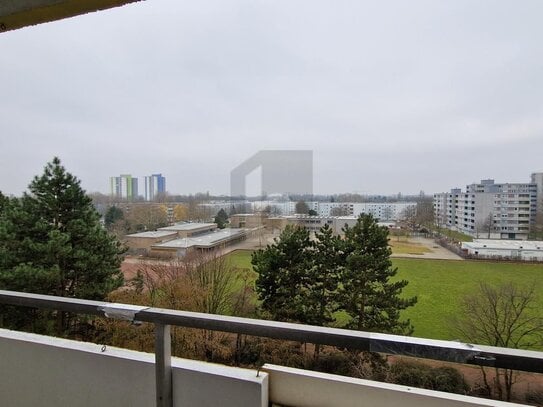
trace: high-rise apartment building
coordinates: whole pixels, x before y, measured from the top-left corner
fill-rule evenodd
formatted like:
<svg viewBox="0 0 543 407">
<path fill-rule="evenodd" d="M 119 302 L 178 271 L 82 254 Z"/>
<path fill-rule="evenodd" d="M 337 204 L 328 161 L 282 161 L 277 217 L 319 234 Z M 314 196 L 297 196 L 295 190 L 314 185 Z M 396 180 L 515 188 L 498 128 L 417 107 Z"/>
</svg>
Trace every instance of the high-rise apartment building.
<svg viewBox="0 0 543 407">
<path fill-rule="evenodd" d="M 533 229 L 536 234 L 536 238 L 539 239 L 543 238 L 543 172 L 531 174 L 531 182 L 537 186 L 536 211 L 536 217 L 534 227 Z"/>
<path fill-rule="evenodd" d="M 542 216 L 543 216 L 543 172 L 539 172 L 541 173 L 532 173 L 531 176 L 531 183 L 536 184 L 537 188 L 537 201 L 536 205 L 538 214 Z"/>
<path fill-rule="evenodd" d="M 130 200 L 132 200 L 138 196 L 138 178 L 133 177 L 129 174 L 122 174 L 118 177 L 110 177 L 110 194 L 115 197 Z"/>
<path fill-rule="evenodd" d="M 542 191 L 536 182 L 526 183 L 505 183 L 497 184 L 491 179 L 468 185 L 464 193 L 459 189 L 454 189 L 449 193 L 434 194 L 434 212 L 436 225 L 458 231 L 479 238 L 506 239 L 527 239 L 530 232 L 536 221 L 537 209 L 537 197 Z"/>
<path fill-rule="evenodd" d="M 166 191 L 166 181 L 165 177 L 160 174 L 153 174 L 149 176 L 145 176 L 144 180 L 144 184 L 145 194 L 144 193 L 145 200 L 150 201 L 154 200 L 158 194 L 164 194 Z"/>
<path fill-rule="evenodd" d="M 458 198 L 461 193 L 461 189 L 457 188 L 451 189 L 450 193 L 442 193 L 434 194 L 434 216 L 435 224 L 439 227 L 452 228 L 455 226 L 456 212 L 458 206 L 457 202 Z"/>
</svg>

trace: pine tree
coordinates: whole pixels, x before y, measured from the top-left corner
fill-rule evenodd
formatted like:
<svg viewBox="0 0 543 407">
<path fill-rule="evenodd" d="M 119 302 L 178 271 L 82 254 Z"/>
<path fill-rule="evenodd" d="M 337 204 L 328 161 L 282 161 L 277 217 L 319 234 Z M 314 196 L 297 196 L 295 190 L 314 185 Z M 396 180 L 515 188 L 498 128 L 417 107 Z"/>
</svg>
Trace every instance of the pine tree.
<svg viewBox="0 0 543 407">
<path fill-rule="evenodd" d="M 274 320 L 287 321 L 306 322 L 302 298 L 303 294 L 301 287 L 302 281 L 306 278 L 310 257 L 311 243 L 308 230 L 299 227 L 287 226 L 273 245 L 268 245 L 265 250 L 259 250 L 253 253 L 251 262 L 258 275 L 255 285 L 261 304 L 262 309 L 269 313 Z"/>
<path fill-rule="evenodd" d="M 226 226 L 228 222 L 228 216 L 225 210 L 221 208 L 218 212 L 214 219 L 214 223 L 216 223 L 217 224 L 219 229 L 224 229 Z"/>
<path fill-rule="evenodd" d="M 117 206 L 113 205 L 108 208 L 106 212 L 104 217 L 104 221 L 106 228 L 110 229 L 117 221 L 124 219 L 124 215 L 123 211 L 119 208 Z"/>
<path fill-rule="evenodd" d="M 0 273 L 10 265 L 12 264 L 16 255 L 18 241 L 15 234 L 16 230 L 15 226 L 12 221 L 12 218 L 15 212 L 17 201 L 4 196 L 0 191 L 0 269 Z M 2 274 L 0 274 L 1 279 Z"/>
<path fill-rule="evenodd" d="M 4 208 L 9 204 L 9 198 L 3 195 L 0 190 L 0 217 L 3 212 Z"/>
<path fill-rule="evenodd" d="M 303 307 L 304 323 L 320 326 L 325 326 L 335 321 L 334 312 L 340 308 L 337 302 L 337 291 L 339 287 L 339 280 L 340 272 L 342 268 L 343 259 L 341 240 L 338 236 L 334 235 L 332 230 L 327 224 L 315 233 L 310 254 L 310 263 L 307 268 L 304 278 L 301 281 L 300 287 L 303 297 L 302 301 Z"/>
<path fill-rule="evenodd" d="M 0 255 L 3 259 L 0 263 L 0 288 L 5 289 L 87 299 L 102 300 L 113 290 L 119 287 L 123 282 L 120 267 L 122 248 L 118 241 L 107 233 L 100 224 L 99 215 L 94 208 L 90 199 L 80 185 L 80 181 L 64 169 L 57 157 L 45 167 L 43 175 L 35 177 L 29 186 L 29 192 L 19 199 L 11 199 L 7 205 L 4 204 L 0 217 Z M 68 328 L 63 316 L 59 313 L 57 332 Z"/>
<path fill-rule="evenodd" d="M 354 226 L 345 228 L 344 248 L 345 264 L 340 277 L 340 288 L 338 292 L 338 300 L 351 319 L 347 327 L 360 330 L 404 334 L 411 334 L 413 330 L 409 320 L 400 322 L 400 311 L 416 303 L 416 297 L 408 298 L 401 298 L 402 289 L 409 283 L 405 280 L 390 281 L 397 273 L 397 268 L 393 268 L 390 258 L 391 250 L 388 244 L 388 229 L 378 225 L 376 219 L 370 215 L 362 214 Z"/>
</svg>

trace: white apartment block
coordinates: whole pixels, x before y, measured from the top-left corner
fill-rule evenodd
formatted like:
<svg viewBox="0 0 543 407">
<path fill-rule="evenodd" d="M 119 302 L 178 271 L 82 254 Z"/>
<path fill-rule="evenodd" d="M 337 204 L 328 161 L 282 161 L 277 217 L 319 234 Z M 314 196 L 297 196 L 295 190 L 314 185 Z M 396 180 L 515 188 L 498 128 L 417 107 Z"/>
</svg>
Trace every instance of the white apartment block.
<svg viewBox="0 0 543 407">
<path fill-rule="evenodd" d="M 368 203 L 338 202 L 328 202 L 306 201 L 308 208 L 316 212 L 319 217 L 344 216 L 358 217 L 361 214 L 371 214 L 376 218 L 384 222 L 391 222 L 404 219 L 407 214 L 416 211 L 416 202 Z M 290 216 L 296 214 L 296 201 L 285 201 L 264 200 L 249 202 L 250 201 L 241 202 L 249 206 L 248 211 L 253 212 L 263 211 L 270 209 L 271 215 L 280 216 Z M 211 214 L 223 209 L 229 212 L 233 205 L 239 205 L 240 202 L 220 201 L 201 204 L 199 207 L 208 208 Z"/>
<path fill-rule="evenodd" d="M 416 202 L 372 203 L 354 203 L 318 202 L 318 211 L 319 216 L 326 217 L 334 216 L 336 214 L 342 216 L 352 216 L 357 217 L 361 214 L 371 214 L 376 218 L 383 221 L 395 221 L 403 219 L 407 215 L 409 211 L 416 211 Z"/>
<path fill-rule="evenodd" d="M 417 202 L 396 202 L 394 203 L 357 203 L 353 204 L 353 215 L 358 216 L 361 214 L 370 214 L 374 217 L 382 221 L 396 221 L 404 219 L 409 213 L 415 213 L 417 205 Z"/>
<path fill-rule="evenodd" d="M 434 212 L 436 225 L 458 231 L 477 238 L 498 239 L 513 239 L 520 240 L 527 239 L 530 231 L 530 227 L 534 224 L 537 211 L 537 205 L 538 187 L 536 183 L 507 183 L 497 184 L 491 179 L 475 183 L 467 186 L 465 193 L 458 189 L 454 189 L 449 193 L 434 194 Z"/>
<path fill-rule="evenodd" d="M 264 200 L 262 201 L 255 201 L 251 202 L 252 210 L 256 212 L 260 211 L 264 211 L 270 209 L 272 214 L 283 215 L 291 215 L 295 213 L 296 202 L 292 201 L 282 201 Z M 314 208 L 308 202 L 309 209 L 314 209 Z"/>
<path fill-rule="evenodd" d="M 448 193 L 440 193 L 434 195 L 434 215 L 435 223 L 438 227 L 442 227 L 453 228 L 455 225 L 456 212 L 458 196 L 462 193 L 460 189 L 453 189 Z"/>
<path fill-rule="evenodd" d="M 416 210 L 416 202 L 373 203 L 334 202 L 327 202 L 307 201 L 306 203 L 310 210 L 314 210 L 319 217 L 344 216 L 352 216 L 357 217 L 361 214 L 371 214 L 376 218 L 383 221 L 395 221 L 400 220 L 410 211 Z M 252 203 L 254 211 L 261 211 L 268 207 L 272 209 L 272 213 L 287 216 L 296 214 L 296 202 L 292 201 L 256 201 Z"/>
</svg>

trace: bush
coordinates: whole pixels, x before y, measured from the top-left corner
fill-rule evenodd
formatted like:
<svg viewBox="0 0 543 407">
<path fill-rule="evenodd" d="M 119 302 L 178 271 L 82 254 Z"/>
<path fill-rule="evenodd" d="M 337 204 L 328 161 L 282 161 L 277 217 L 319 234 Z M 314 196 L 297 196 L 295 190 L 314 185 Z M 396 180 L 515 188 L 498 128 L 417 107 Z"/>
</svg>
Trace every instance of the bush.
<svg viewBox="0 0 543 407">
<path fill-rule="evenodd" d="M 440 367 L 434 368 L 418 362 L 399 361 L 392 365 L 390 369 L 389 381 L 393 383 L 414 387 L 422 388 L 439 391 L 462 394 L 466 394 L 468 390 L 468 386 L 463 377 L 456 369 L 449 367 Z"/>
<path fill-rule="evenodd" d="M 318 360 L 312 357 L 306 361 L 304 368 L 321 372 L 349 376 L 351 375 L 350 362 L 350 356 L 344 352 L 331 348 L 324 348 L 319 355 Z"/>
<path fill-rule="evenodd" d="M 390 382 L 407 386 L 430 389 L 433 389 L 432 376 L 432 368 L 420 363 L 414 362 L 399 361 L 391 366 L 389 376 L 389 380 Z"/>
<path fill-rule="evenodd" d="M 439 367 L 433 369 L 433 389 L 435 390 L 453 393 L 464 394 L 468 393 L 469 387 L 465 381 L 463 375 L 461 375 L 459 371 L 451 367 Z"/>
<path fill-rule="evenodd" d="M 543 406 L 543 390 L 528 390 L 525 395 L 525 401 L 528 403 L 539 406 Z"/>
</svg>

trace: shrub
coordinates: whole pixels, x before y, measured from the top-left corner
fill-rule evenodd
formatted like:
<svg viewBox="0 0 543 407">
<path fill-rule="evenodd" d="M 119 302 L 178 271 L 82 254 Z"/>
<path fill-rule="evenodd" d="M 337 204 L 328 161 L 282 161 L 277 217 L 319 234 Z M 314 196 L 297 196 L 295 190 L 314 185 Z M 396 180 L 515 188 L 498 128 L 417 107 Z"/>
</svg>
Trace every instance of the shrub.
<svg viewBox="0 0 543 407">
<path fill-rule="evenodd" d="M 389 381 L 393 383 L 409 386 L 423 388 L 433 390 L 462 394 L 466 394 L 468 390 L 468 386 L 463 377 L 457 370 L 451 367 L 441 367 L 433 368 L 427 365 L 417 362 L 399 361 L 391 366 L 389 376 Z"/>
</svg>

